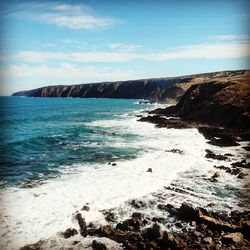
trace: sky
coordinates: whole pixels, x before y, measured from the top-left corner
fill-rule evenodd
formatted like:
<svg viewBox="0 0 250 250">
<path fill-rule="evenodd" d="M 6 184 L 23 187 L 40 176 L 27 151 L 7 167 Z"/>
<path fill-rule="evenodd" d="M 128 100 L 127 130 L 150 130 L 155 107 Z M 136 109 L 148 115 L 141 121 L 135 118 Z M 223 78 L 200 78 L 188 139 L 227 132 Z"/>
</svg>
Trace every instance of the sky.
<svg viewBox="0 0 250 250">
<path fill-rule="evenodd" d="M 51 85 L 68 84 L 76 84 L 107 81 L 176 76 L 225 70 L 245 69 L 250 68 L 250 37 L 249 33 L 250 13 L 250 1 L 240 0 L 131 0 L 114 0 L 50 1 L 33 1 L 9 0 L 0 2 L 0 30 L 1 34 L 0 49 L 0 83 L 1 95 L 9 95 L 16 91 L 25 90 Z"/>
</svg>

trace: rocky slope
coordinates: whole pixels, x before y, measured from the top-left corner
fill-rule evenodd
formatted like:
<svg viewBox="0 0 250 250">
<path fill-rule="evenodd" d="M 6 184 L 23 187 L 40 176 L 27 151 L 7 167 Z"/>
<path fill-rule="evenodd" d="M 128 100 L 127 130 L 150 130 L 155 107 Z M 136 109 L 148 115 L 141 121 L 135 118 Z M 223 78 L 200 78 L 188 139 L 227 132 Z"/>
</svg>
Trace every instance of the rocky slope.
<svg viewBox="0 0 250 250">
<path fill-rule="evenodd" d="M 95 83 L 89 84 L 71 85 L 63 86 L 65 85 L 49 86 L 31 90 L 17 92 L 12 95 L 14 96 L 43 97 L 70 97 L 93 98 L 115 98 L 138 99 L 146 99 L 154 102 L 171 103 L 178 101 L 189 87 L 195 84 L 218 80 L 223 81 L 229 77 L 240 76 L 245 73 L 244 69 L 239 71 L 228 71 L 209 73 L 178 77 L 166 78 L 146 79 L 129 81 L 109 82 Z"/>
<path fill-rule="evenodd" d="M 177 105 L 169 107 L 165 109 L 159 109 L 151 113 L 158 114 L 158 120 L 162 115 L 174 117 L 180 117 L 182 121 L 200 122 L 227 127 L 236 128 L 250 128 L 250 71 L 245 71 L 243 74 L 214 79 L 201 84 L 195 84 L 190 87 L 183 96 Z"/>
</svg>

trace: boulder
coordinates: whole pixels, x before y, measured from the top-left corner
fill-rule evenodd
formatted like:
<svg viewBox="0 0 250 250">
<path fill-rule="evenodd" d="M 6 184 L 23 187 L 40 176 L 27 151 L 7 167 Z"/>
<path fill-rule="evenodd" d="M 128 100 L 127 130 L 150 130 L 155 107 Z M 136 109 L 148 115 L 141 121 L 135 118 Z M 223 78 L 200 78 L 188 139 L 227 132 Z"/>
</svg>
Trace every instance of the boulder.
<svg viewBox="0 0 250 250">
<path fill-rule="evenodd" d="M 64 232 L 61 234 L 65 237 L 63 238 L 69 238 L 77 234 L 78 234 L 77 230 L 73 228 L 74 229 L 71 228 L 69 228 Z"/>
<path fill-rule="evenodd" d="M 148 168 L 147 172 L 153 173 L 152 172 L 152 168 Z"/>
<path fill-rule="evenodd" d="M 85 219 L 82 217 L 81 213 L 77 213 L 76 218 L 78 222 L 78 224 L 80 228 L 80 232 L 82 236 L 86 237 L 87 235 L 87 228 Z"/>
<path fill-rule="evenodd" d="M 91 208 L 87 205 L 84 205 L 81 210 L 85 211 L 89 211 L 90 209 Z"/>
<path fill-rule="evenodd" d="M 212 177 L 212 178 L 216 178 L 220 177 L 220 173 L 219 172 L 215 172 L 213 176 Z"/>
<path fill-rule="evenodd" d="M 232 244 L 237 243 L 238 243 L 242 241 L 243 240 L 243 236 L 242 233 L 238 232 L 234 232 L 236 233 L 231 233 L 224 236 L 223 235 L 223 239 L 222 239 L 224 243 L 229 244 L 234 243 Z"/>
<path fill-rule="evenodd" d="M 190 204 L 185 202 L 183 202 L 181 206 L 178 210 L 178 216 L 183 219 L 188 220 L 196 220 L 198 216 L 199 211 Z"/>
<path fill-rule="evenodd" d="M 156 223 L 154 223 L 152 227 L 145 230 L 144 234 L 143 234 L 145 238 L 149 240 L 150 241 L 156 240 L 163 237 L 164 232 L 161 227 L 159 223 L 158 225 L 157 221 Z"/>
<path fill-rule="evenodd" d="M 205 237 L 204 239 L 203 237 L 203 242 L 207 245 L 211 245 L 213 241 L 214 240 L 210 237 Z"/>
<path fill-rule="evenodd" d="M 95 240 L 93 240 L 92 245 L 93 250 L 106 250 L 107 249 L 106 245 L 102 243 Z"/>
</svg>

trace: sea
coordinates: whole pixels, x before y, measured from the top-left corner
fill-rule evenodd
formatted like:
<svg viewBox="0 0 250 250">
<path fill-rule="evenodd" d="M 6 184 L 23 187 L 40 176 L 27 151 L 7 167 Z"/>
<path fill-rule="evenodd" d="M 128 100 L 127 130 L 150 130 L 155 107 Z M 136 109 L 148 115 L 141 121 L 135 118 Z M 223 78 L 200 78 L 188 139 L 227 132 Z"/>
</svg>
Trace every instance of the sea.
<svg viewBox="0 0 250 250">
<path fill-rule="evenodd" d="M 165 194 L 163 201 L 178 205 L 185 200 L 197 205 L 205 207 L 213 202 L 213 209 L 229 210 L 242 208 L 239 197 L 244 197 L 242 186 L 244 182 L 222 171 L 219 183 L 212 183 L 207 179 L 212 176 L 216 170 L 213 166 L 217 164 L 230 165 L 229 161 L 221 162 L 204 157 L 208 148 L 217 154 L 232 153 L 232 161 L 244 159 L 246 151 L 240 146 L 223 148 L 210 145 L 197 129 L 177 129 L 157 128 L 154 124 L 137 121 L 149 111 L 167 105 L 143 103 L 139 100 L 118 99 L 48 98 L 0 97 L 0 107 L 1 111 L 0 124 L 1 128 L 0 149 L 0 249 L 17 249 L 26 244 L 34 243 L 41 239 L 53 238 L 50 249 L 59 249 L 63 241 L 59 233 L 70 227 L 77 228 L 77 223 L 73 215 L 80 210 L 87 223 L 91 222 L 97 225 L 108 224 L 103 214 L 103 210 L 111 209 L 117 213 L 118 221 L 129 217 L 134 209 L 129 204 L 132 199 L 139 199 L 148 204 L 142 211 L 150 217 L 163 215 L 156 209 L 161 195 Z M 186 191 L 171 195 L 166 187 L 171 186 Z M 82 207 L 87 204 L 90 211 L 81 211 Z M 152 172 L 147 171 L 151 168 Z"/>
</svg>

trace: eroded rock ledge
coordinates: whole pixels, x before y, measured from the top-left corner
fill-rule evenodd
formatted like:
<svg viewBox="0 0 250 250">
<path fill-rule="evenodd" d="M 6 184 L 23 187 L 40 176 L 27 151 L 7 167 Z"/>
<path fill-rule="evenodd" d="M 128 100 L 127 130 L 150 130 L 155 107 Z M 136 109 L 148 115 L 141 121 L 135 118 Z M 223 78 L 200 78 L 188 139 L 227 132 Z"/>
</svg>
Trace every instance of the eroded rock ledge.
<svg viewBox="0 0 250 250">
<path fill-rule="evenodd" d="M 246 212 L 232 211 L 230 215 L 222 213 L 209 212 L 202 208 L 194 208 L 191 204 L 183 202 L 179 209 L 169 204 L 163 206 L 160 208 L 166 211 L 166 217 L 175 217 L 176 221 L 172 222 L 180 229 L 173 233 L 162 224 L 162 218 L 153 217 L 153 219 L 145 218 L 141 212 L 134 212 L 131 217 L 114 225 L 104 225 L 97 228 L 90 224 L 87 226 L 82 227 L 82 222 L 84 219 L 80 216 L 77 217 L 79 229 L 67 229 L 62 235 L 66 238 L 74 237 L 79 231 L 82 237 L 94 237 L 92 244 L 92 249 L 107 249 L 106 245 L 95 239 L 104 237 L 120 244 L 123 249 L 200 249 L 238 249 L 247 250 L 250 246 L 249 238 L 250 234 L 250 213 Z M 40 241 L 35 244 L 23 246 L 20 250 L 43 249 L 45 242 Z M 80 242 L 72 241 L 76 248 Z"/>
</svg>

